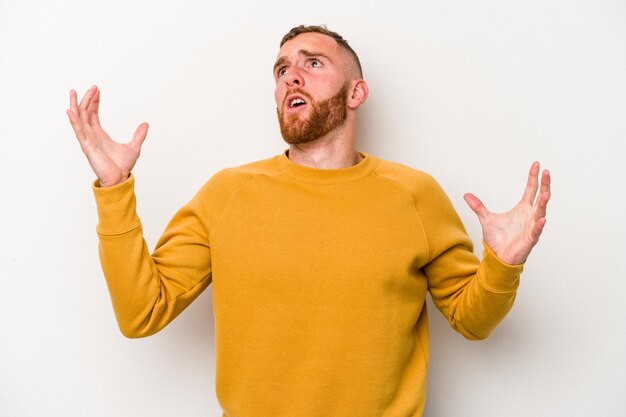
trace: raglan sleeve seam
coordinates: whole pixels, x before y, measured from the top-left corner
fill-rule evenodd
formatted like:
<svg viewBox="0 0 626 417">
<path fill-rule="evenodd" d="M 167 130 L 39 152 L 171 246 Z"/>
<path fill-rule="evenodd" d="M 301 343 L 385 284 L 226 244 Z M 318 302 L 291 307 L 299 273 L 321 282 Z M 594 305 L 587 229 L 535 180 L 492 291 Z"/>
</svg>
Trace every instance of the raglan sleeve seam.
<svg viewBox="0 0 626 417">
<path fill-rule="evenodd" d="M 412 193 L 405 187 L 390 178 L 384 177 L 374 171 L 373 175 L 382 180 L 390 183 L 394 185 L 406 193 L 411 201 L 413 208 L 415 214 L 420 225 L 421 231 L 424 237 L 424 240 L 426 244 L 427 250 L 428 255 L 426 260 L 426 264 L 432 260 L 431 247 L 428 236 L 426 232 L 422 218 L 419 213 L 415 199 Z"/>
<path fill-rule="evenodd" d="M 211 238 L 214 233 L 219 227 L 226 214 L 230 208 L 235 197 L 239 193 L 250 185 L 252 181 L 262 174 L 254 174 L 238 187 L 235 190 L 231 191 L 229 196 L 213 226 L 208 233 L 207 238 L 210 243 Z M 231 170 L 228 169 L 224 171 Z"/>
</svg>

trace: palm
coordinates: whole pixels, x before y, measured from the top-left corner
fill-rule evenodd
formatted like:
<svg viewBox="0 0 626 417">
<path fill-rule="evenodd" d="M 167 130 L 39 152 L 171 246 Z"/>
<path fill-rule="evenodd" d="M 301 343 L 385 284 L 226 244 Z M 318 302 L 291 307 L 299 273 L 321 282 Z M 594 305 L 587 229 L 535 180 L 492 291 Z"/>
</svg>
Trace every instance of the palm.
<svg viewBox="0 0 626 417">
<path fill-rule="evenodd" d="M 101 183 L 113 183 L 126 178 L 134 166 L 139 156 L 139 149 L 133 149 L 129 144 L 121 144 L 114 141 L 102 129 L 94 140 L 87 139 L 82 148 Z"/>
<path fill-rule="evenodd" d="M 108 186 L 117 184 L 125 180 L 134 166 L 139 156 L 141 145 L 146 136 L 148 127 L 147 123 L 142 123 L 137 129 L 131 141 L 127 144 L 123 144 L 113 141 L 100 125 L 98 112 L 100 97 L 100 92 L 96 86 L 89 89 L 81 101 L 80 105 L 77 104 L 76 92 L 72 90 L 70 94 L 70 108 L 67 112 L 71 123 L 82 149 L 95 173 L 100 181 L 101 186 Z"/>
<path fill-rule="evenodd" d="M 524 262 L 537 242 L 545 224 L 546 209 L 550 196 L 550 175 L 548 171 L 544 171 L 539 185 L 539 164 L 535 161 L 530 170 L 526 189 L 520 202 L 512 209 L 504 213 L 491 213 L 478 198 L 471 194 L 466 194 L 464 198 L 472 210 L 478 215 L 483 231 L 483 238 L 486 243 L 502 261 L 511 264 L 520 264 Z"/>
</svg>

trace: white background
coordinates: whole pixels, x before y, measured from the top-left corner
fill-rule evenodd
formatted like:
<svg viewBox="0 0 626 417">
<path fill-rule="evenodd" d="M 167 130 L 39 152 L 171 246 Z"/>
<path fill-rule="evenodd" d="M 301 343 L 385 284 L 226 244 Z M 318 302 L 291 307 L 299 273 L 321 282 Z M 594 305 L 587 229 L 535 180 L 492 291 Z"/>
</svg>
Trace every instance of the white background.
<svg viewBox="0 0 626 417">
<path fill-rule="evenodd" d="M 242 2 L 158 1 L 0 0 L 0 233 L 0 416 L 220 416 L 214 390 L 214 344 L 211 288 L 163 332 L 143 340 L 126 340 L 118 331 L 97 256 L 96 213 L 91 188 L 93 177 L 65 115 L 70 87 L 81 95 L 94 82 L 102 89 L 101 120 L 113 138 L 127 142 L 140 121 L 152 123 L 136 172 L 139 210 L 151 248 L 171 217 L 216 170 L 279 154 L 285 147 L 276 123 L 271 70 L 282 35 L 297 24 L 325 24 L 344 35 L 360 55 L 371 95 L 360 113 L 359 149 L 430 172 L 446 189 L 481 252 L 479 223 L 462 199 L 463 192 L 475 192 L 495 212 L 511 208 L 522 194 L 529 165 L 536 159 L 552 171 L 554 191 L 544 236 L 527 264 L 514 309 L 489 340 L 469 342 L 452 331 L 431 304 L 431 357 L 427 417 L 549 416 L 623 416 L 626 409 L 626 276 L 624 267 L 626 198 L 624 191 L 626 122 L 626 3 L 616 0 L 438 1 L 354 1 Z"/>
</svg>

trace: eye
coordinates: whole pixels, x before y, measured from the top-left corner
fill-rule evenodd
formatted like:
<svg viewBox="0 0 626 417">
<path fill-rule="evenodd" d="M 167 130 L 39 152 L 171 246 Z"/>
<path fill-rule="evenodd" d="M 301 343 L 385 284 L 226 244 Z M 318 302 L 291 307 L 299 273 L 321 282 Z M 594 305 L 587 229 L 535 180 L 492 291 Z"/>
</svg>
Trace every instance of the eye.
<svg viewBox="0 0 626 417">
<path fill-rule="evenodd" d="M 287 69 L 286 67 L 282 67 L 278 69 L 276 75 L 277 73 L 277 77 L 281 77 L 285 75 L 287 73 Z"/>
<path fill-rule="evenodd" d="M 315 58 L 310 61 L 310 63 L 311 67 L 316 68 L 318 68 L 322 66 L 322 62 L 319 59 Z"/>
</svg>

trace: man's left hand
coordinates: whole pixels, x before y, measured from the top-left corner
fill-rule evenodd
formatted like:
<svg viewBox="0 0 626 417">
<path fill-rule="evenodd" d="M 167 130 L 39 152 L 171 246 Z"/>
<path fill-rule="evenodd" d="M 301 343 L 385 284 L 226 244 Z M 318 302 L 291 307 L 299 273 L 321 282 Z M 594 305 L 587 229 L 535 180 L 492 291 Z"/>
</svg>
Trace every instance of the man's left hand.
<svg viewBox="0 0 626 417">
<path fill-rule="evenodd" d="M 550 174 L 548 170 L 543 171 L 541 179 L 541 185 L 539 185 L 539 162 L 534 162 L 530 169 L 526 189 L 520 202 L 510 211 L 502 213 L 493 213 L 486 208 L 479 198 L 470 193 L 464 194 L 464 199 L 473 211 L 477 214 L 483 230 L 483 240 L 493 251 L 499 259 L 508 264 L 517 265 L 525 262 L 533 247 L 537 244 L 546 222 L 546 209 L 550 196 Z"/>
</svg>

